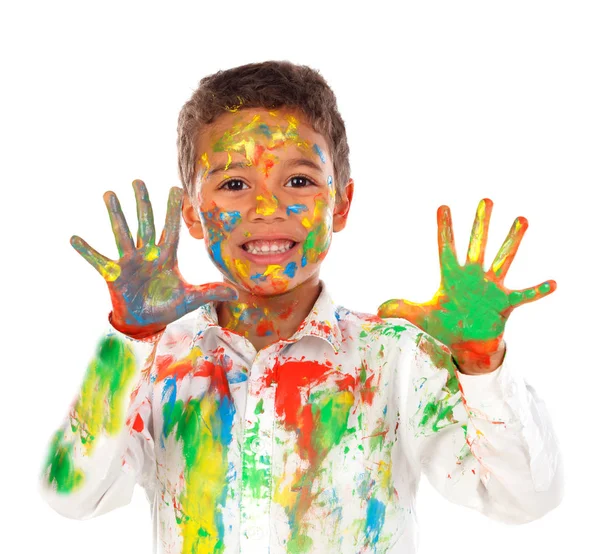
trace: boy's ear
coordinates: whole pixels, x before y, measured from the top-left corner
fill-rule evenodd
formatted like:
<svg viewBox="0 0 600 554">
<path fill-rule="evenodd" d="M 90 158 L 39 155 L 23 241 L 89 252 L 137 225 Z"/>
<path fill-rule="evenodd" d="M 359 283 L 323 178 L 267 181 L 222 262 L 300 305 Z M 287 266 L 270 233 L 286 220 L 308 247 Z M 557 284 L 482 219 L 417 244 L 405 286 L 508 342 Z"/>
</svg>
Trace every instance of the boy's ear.
<svg viewBox="0 0 600 554">
<path fill-rule="evenodd" d="M 346 224 L 352 199 L 353 198 L 354 184 L 353 179 L 350 178 L 344 190 L 344 194 L 340 196 L 339 201 L 337 198 L 334 207 L 333 224 L 333 232 L 337 232 L 343 230 Z"/>
<path fill-rule="evenodd" d="M 191 236 L 197 239 L 203 239 L 203 234 L 204 236 L 202 225 L 194 208 L 186 192 L 183 196 L 182 215 Z"/>
</svg>

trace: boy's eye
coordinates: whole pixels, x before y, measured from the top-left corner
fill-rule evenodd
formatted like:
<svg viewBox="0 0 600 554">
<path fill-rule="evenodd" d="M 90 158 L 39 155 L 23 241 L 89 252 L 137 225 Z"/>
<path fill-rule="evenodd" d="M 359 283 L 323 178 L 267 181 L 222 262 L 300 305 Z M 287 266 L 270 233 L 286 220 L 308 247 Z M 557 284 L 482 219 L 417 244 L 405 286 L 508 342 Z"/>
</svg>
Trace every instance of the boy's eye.
<svg viewBox="0 0 600 554">
<path fill-rule="evenodd" d="M 306 177 L 302 176 L 294 176 L 287 182 L 285 186 L 289 183 L 291 183 L 291 186 L 297 188 L 303 188 L 307 186 L 314 185 L 314 184 L 311 180 Z"/>
<path fill-rule="evenodd" d="M 247 186 L 242 180 L 238 179 L 231 179 L 222 184 L 219 188 L 231 191 L 235 191 L 242 190 L 244 186 L 248 187 Z"/>
</svg>

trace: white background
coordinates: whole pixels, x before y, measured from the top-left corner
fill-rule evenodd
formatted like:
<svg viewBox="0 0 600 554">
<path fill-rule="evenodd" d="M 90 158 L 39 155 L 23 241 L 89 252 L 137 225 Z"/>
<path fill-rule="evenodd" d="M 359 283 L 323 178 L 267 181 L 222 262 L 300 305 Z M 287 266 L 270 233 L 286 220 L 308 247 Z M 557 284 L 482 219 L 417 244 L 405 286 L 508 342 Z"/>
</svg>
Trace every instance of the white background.
<svg viewBox="0 0 600 554">
<path fill-rule="evenodd" d="M 423 480 L 418 503 L 422 553 L 505 552 L 586 552 L 597 551 L 598 479 L 598 285 L 598 204 L 600 128 L 600 16 L 595 2 L 424 2 L 398 6 L 385 2 L 227 2 L 222 3 L 84 2 L 16 2 L 2 10 L 0 36 L 2 50 L 1 125 L 1 218 L 3 242 L 2 425 L 3 521 L 0 548 L 3 552 L 122 552 L 151 552 L 150 513 L 142 489 L 136 489 L 131 505 L 85 523 L 58 516 L 36 496 L 36 479 L 50 436 L 67 413 L 101 333 L 105 330 L 110 303 L 104 280 L 70 247 L 69 237 L 76 233 L 113 260 L 118 256 L 101 194 L 116 191 L 133 231 L 137 228 L 132 181 L 141 177 L 150 189 L 158 235 L 162 229 L 169 187 L 179 184 L 176 168 L 176 121 L 179 110 L 204 75 L 229 67 L 269 59 L 284 59 L 318 68 L 335 91 L 347 127 L 356 192 L 347 229 L 336 235 L 321 274 L 338 303 L 359 311 L 374 312 L 383 300 L 403 297 L 420 303 L 431 298 L 439 283 L 435 213 L 442 203 L 451 207 L 459 257 L 463 261 L 478 200 L 488 196 L 494 203 L 486 261 L 491 262 L 516 216 L 527 216 L 530 226 L 504 284 L 516 290 L 555 278 L 559 289 L 549 297 L 517 309 L 510 318 L 505 335 L 514 363 L 547 403 L 565 455 L 568 488 L 562 505 L 540 520 L 523 526 L 508 526 L 446 501 Z M 200 242 L 189 237 L 183 224 L 179 255 L 181 273 L 193 284 L 221 279 Z"/>
</svg>

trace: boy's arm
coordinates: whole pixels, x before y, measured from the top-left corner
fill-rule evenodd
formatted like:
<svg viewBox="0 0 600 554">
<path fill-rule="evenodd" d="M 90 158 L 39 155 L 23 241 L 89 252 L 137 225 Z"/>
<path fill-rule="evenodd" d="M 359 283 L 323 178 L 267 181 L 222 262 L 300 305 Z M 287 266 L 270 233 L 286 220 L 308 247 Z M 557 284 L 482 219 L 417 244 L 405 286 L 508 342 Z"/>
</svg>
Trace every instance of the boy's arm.
<svg viewBox="0 0 600 554">
<path fill-rule="evenodd" d="M 563 475 L 561 455 L 545 404 L 510 364 L 508 349 L 501 367 L 486 375 L 465 375 L 458 371 L 446 346 L 426 333 L 420 332 L 412 344 L 409 376 L 404 401 L 408 447 L 413 461 L 426 475 L 433 486 L 448 500 L 477 510 L 491 518 L 508 523 L 525 523 L 541 517 L 559 504 L 563 495 Z"/>
<path fill-rule="evenodd" d="M 46 458 L 41 468 L 38 489 L 45 501 L 61 515 L 75 519 L 89 519 L 130 503 L 135 483 L 151 485 L 155 466 L 154 443 L 151 431 L 151 395 L 153 382 L 151 374 L 159 341 L 164 331 L 140 338 L 134 338 L 123 333 L 114 327 L 109 316 L 109 327 L 105 335 L 100 338 L 95 354 L 89 364 L 79 392 L 62 424 L 49 442 Z"/>
</svg>

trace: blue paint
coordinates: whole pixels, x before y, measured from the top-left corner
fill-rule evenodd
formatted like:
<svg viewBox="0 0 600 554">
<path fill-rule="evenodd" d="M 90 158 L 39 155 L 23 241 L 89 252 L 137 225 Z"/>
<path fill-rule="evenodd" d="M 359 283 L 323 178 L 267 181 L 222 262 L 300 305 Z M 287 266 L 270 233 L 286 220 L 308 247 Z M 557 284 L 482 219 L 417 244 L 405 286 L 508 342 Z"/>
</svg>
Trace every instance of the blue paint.
<svg viewBox="0 0 600 554">
<path fill-rule="evenodd" d="M 291 278 L 294 278 L 297 268 L 297 264 L 294 262 L 289 262 L 286 266 L 284 272 L 284 274 Z"/>
<path fill-rule="evenodd" d="M 234 279 L 226 265 L 222 257 L 221 250 L 221 240 L 211 245 L 210 249 L 211 249 L 213 259 L 232 280 Z"/>
<path fill-rule="evenodd" d="M 304 211 L 308 211 L 308 207 L 304 204 L 294 204 L 289 206 L 286 209 L 286 213 L 289 217 L 290 213 L 295 213 L 297 214 L 300 213 Z"/>
<path fill-rule="evenodd" d="M 242 372 L 238 370 L 239 371 L 231 371 L 227 373 L 227 378 L 229 383 L 232 384 L 240 383 L 246 381 L 248 379 L 247 375 Z"/>
<path fill-rule="evenodd" d="M 214 435 L 219 434 L 218 439 L 224 447 L 230 444 L 232 439 L 232 430 L 233 420 L 235 413 L 235 407 L 231 397 L 230 396 L 226 396 L 217 401 L 219 405 L 215 413 L 212 417 L 212 427 L 213 437 L 218 438 Z M 220 368 L 224 372 L 224 368 Z"/>
<path fill-rule="evenodd" d="M 213 437 L 218 434 L 220 441 L 226 451 L 232 440 L 232 428 L 235 412 L 235 406 L 230 396 L 226 396 L 220 399 L 217 411 L 213 414 L 210 420 L 210 424 L 212 428 Z M 216 510 L 216 523 L 219 539 L 223 540 L 224 536 L 223 510 Z M 226 483 L 217 499 L 217 503 L 224 507 L 227 499 L 228 483 Z M 217 401 L 218 394 L 215 394 L 216 398 L 212 401 Z M 220 370 L 224 372 L 226 370 L 221 367 Z"/>
<path fill-rule="evenodd" d="M 165 430 L 172 427 L 173 423 L 172 419 L 177 393 L 177 382 L 175 376 L 169 376 L 164 379 L 164 383 L 162 392 L 163 416 L 163 431 L 160 437 L 161 447 L 165 450 L 164 438 L 166 434 Z"/>
<path fill-rule="evenodd" d="M 262 273 L 256 273 L 256 274 L 251 276 L 250 278 L 255 281 L 264 281 L 268 278 Z"/>
<path fill-rule="evenodd" d="M 305 267 L 307 262 L 307 259 L 305 254 L 303 254 L 301 261 L 301 267 Z"/>
<path fill-rule="evenodd" d="M 241 220 L 241 215 L 239 211 L 232 211 L 230 212 L 221 212 L 219 217 L 223 224 L 225 231 L 231 231 Z"/>
<path fill-rule="evenodd" d="M 320 158 L 322 163 L 326 163 L 326 159 L 324 154 L 317 144 L 313 144 L 313 150 L 318 154 Z"/>
<path fill-rule="evenodd" d="M 258 132 L 259 132 L 269 138 L 273 137 L 272 136 L 271 130 L 270 130 L 268 125 L 264 123 L 261 123 L 258 127 Z"/>
<path fill-rule="evenodd" d="M 374 544 L 378 542 L 379 538 L 379 535 L 385 519 L 385 504 L 374 498 L 370 498 L 367 507 L 367 513 L 365 530 L 365 534 L 367 537 L 370 544 Z"/>
</svg>

